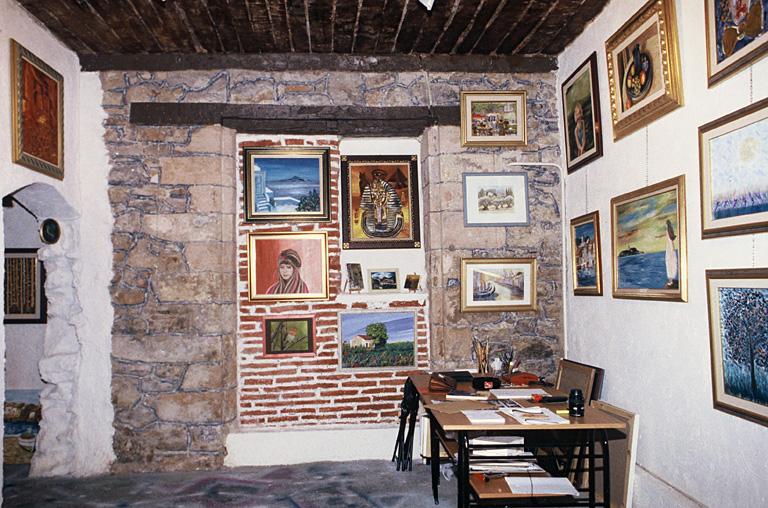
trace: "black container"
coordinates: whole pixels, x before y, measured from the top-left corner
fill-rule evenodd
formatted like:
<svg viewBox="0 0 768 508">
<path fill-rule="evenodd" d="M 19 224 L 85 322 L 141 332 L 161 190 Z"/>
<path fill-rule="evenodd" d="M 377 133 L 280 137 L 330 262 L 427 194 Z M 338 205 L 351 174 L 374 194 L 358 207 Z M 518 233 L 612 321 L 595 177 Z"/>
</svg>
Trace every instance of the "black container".
<svg viewBox="0 0 768 508">
<path fill-rule="evenodd" d="M 581 389 L 571 389 L 568 400 L 569 415 L 575 417 L 584 417 L 584 397 Z"/>
</svg>

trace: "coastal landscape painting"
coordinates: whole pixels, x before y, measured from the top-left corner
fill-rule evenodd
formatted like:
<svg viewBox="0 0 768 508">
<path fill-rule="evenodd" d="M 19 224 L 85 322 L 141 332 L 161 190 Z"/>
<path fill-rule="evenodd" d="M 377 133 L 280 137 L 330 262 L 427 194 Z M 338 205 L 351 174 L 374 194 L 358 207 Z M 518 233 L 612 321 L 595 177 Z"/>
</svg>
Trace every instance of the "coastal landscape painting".
<svg viewBox="0 0 768 508">
<path fill-rule="evenodd" d="M 391 368 L 415 368 L 415 337 L 416 317 L 414 311 L 363 311 L 361 312 L 343 312 L 339 314 L 340 324 L 340 349 L 339 360 L 341 369 Z"/>
<path fill-rule="evenodd" d="M 681 176 L 611 199 L 612 223 L 612 240 L 613 296 L 623 298 L 647 298 L 686 301 L 687 297 L 686 227 L 685 222 L 684 177 Z"/>
<path fill-rule="evenodd" d="M 513 259 L 509 258 L 470 258 L 462 259 L 461 280 L 461 312 L 474 311 L 491 311 L 536 310 L 536 260 L 532 258 Z"/>
<path fill-rule="evenodd" d="M 600 246 L 599 212 L 596 211 L 571 220 L 571 241 L 573 286 L 575 295 L 602 295 L 602 272 Z"/>
</svg>

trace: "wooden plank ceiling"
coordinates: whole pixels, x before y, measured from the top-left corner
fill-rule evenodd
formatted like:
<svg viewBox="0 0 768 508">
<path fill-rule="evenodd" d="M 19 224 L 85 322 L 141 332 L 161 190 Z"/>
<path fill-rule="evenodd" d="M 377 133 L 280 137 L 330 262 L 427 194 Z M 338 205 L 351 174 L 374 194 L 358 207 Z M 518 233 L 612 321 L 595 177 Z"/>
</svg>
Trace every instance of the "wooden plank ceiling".
<svg viewBox="0 0 768 508">
<path fill-rule="evenodd" d="M 558 55 L 604 7 L 608 0 L 436 0 L 430 13 L 416 0 L 22 0 L 17 1 L 50 29 L 66 44 L 80 55 L 205 54 L 304 53 L 364 55 L 407 55 L 412 54 L 473 55 Z"/>
</svg>

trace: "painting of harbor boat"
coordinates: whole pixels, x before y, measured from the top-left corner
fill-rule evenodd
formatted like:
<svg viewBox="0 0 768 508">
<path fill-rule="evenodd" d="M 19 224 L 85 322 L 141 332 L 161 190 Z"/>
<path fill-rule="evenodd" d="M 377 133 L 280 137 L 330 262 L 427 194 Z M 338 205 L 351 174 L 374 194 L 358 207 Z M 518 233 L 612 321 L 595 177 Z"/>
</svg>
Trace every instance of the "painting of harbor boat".
<svg viewBox="0 0 768 508">
<path fill-rule="evenodd" d="M 686 260 L 686 238 L 684 192 L 684 177 L 680 176 L 612 199 L 613 293 L 615 297 L 636 298 L 655 298 L 685 301 L 687 297 Z"/>
<path fill-rule="evenodd" d="M 462 263 L 461 298 L 462 311 L 497 311 L 520 310 L 535 310 L 536 306 L 535 282 L 536 268 L 536 260 L 532 258 L 520 259 L 486 259 L 463 259 Z"/>
<path fill-rule="evenodd" d="M 596 211 L 571 220 L 571 246 L 574 295 L 602 295 L 602 278 L 600 245 L 599 212 Z"/>
</svg>

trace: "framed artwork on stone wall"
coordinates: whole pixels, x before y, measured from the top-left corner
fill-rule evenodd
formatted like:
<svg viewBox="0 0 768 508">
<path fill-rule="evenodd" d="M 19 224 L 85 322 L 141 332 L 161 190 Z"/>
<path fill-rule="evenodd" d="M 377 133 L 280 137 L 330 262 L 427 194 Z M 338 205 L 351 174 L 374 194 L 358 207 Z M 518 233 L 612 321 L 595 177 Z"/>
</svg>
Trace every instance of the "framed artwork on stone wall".
<svg viewBox="0 0 768 508">
<path fill-rule="evenodd" d="M 244 188 L 245 218 L 246 222 L 303 221 L 330 221 L 330 181 L 329 148 L 290 147 L 250 148 L 244 148 Z"/>
<path fill-rule="evenodd" d="M 416 155 L 395 156 L 341 156 L 342 206 L 343 225 L 342 230 L 342 248 L 348 249 L 413 248 L 420 248 L 419 190 Z"/>
<path fill-rule="evenodd" d="M 594 51 L 587 60 L 579 66 L 567 80 L 562 84 L 562 96 L 565 133 L 565 152 L 567 169 L 569 173 L 602 156 L 603 152 L 598 80 L 597 71 L 597 55 Z"/>
<path fill-rule="evenodd" d="M 768 426 L 768 317 L 768 268 L 753 269 L 706 270 L 710 333 L 712 386 L 714 408 Z"/>
<path fill-rule="evenodd" d="M 680 59 L 678 47 L 674 0 L 650 0 L 605 43 L 612 114 L 613 135 L 614 141 L 639 129 L 683 104 Z"/>
<path fill-rule="evenodd" d="M 768 230 L 768 147 L 765 142 L 768 137 L 768 99 L 764 99 L 709 123 L 699 128 L 700 173 L 702 225 L 702 238 L 763 232 Z"/>
<path fill-rule="evenodd" d="M 248 233 L 248 278 L 249 300 L 254 301 L 278 301 L 323 300 L 329 297 L 327 232 L 281 232 L 279 233 Z"/>
<path fill-rule="evenodd" d="M 64 179 L 63 138 L 63 77 L 50 66 L 15 41 L 11 39 L 12 77 L 11 84 L 12 96 L 13 162 L 60 180 Z"/>
<path fill-rule="evenodd" d="M 465 173 L 463 177 L 464 199 L 464 222 L 466 226 L 523 226 L 529 224 L 528 183 L 527 173 L 509 173 Z"/>
<path fill-rule="evenodd" d="M 526 91 L 462 91 L 460 99 L 461 119 L 461 140 L 462 146 L 521 146 L 527 144 L 526 109 Z"/>
<path fill-rule="evenodd" d="M 298 315 L 284 316 L 270 316 L 263 319 L 264 347 L 264 357 L 294 356 L 314 356 L 314 338 L 315 334 L 314 323 L 314 315 Z"/>
<path fill-rule="evenodd" d="M 533 311 L 537 310 L 536 280 L 537 276 L 537 263 L 535 258 L 467 258 L 461 260 L 461 312 L 496 312 L 519 311 Z"/>
<path fill-rule="evenodd" d="M 39 260 L 36 249 L 6 249 L 4 263 L 5 267 L 4 286 L 4 317 L 3 322 L 7 324 L 30 324 L 47 322 L 47 301 L 44 290 L 45 276 L 44 264 Z"/>
<path fill-rule="evenodd" d="M 357 369 L 405 369 L 414 368 L 416 364 L 415 340 L 416 336 L 416 316 L 414 311 L 348 311 L 339 313 L 339 366 L 340 370 Z"/>
<path fill-rule="evenodd" d="M 709 87 L 765 55 L 768 50 L 768 0 L 705 0 L 706 37 L 707 43 L 708 81 Z"/>
<path fill-rule="evenodd" d="M 602 295 L 602 277 L 600 229 L 599 210 L 573 219 L 570 224 L 571 248 L 571 266 L 574 295 L 592 295 L 597 296 Z"/>
</svg>

